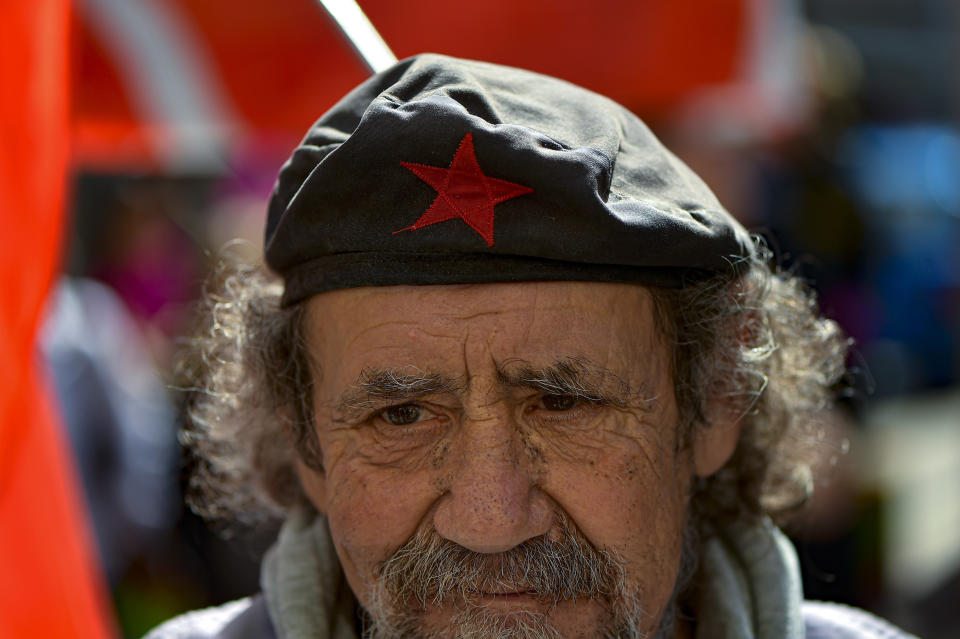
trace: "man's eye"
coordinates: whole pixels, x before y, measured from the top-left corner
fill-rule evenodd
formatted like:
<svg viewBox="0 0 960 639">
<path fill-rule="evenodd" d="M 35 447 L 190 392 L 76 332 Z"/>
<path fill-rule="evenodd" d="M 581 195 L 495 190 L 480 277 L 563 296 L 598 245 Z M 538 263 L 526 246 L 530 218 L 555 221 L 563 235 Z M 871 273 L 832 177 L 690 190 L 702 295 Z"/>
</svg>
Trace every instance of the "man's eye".
<svg viewBox="0 0 960 639">
<path fill-rule="evenodd" d="M 576 407 L 579 403 L 579 398 L 574 395 L 567 395 L 552 394 L 548 395 L 544 395 L 541 400 L 543 406 L 546 410 L 553 411 L 567 411 Z"/>
<path fill-rule="evenodd" d="M 413 424 L 420 420 L 422 413 L 421 407 L 415 404 L 403 404 L 384 409 L 381 414 L 385 420 L 394 425 L 401 426 Z"/>
</svg>

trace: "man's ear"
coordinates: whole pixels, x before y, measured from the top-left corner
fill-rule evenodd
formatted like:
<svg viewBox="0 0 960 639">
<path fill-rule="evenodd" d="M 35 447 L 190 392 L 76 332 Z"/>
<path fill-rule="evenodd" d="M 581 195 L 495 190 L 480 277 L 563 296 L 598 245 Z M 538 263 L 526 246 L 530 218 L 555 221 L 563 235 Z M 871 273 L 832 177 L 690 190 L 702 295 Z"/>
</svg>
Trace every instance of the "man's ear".
<svg viewBox="0 0 960 639">
<path fill-rule="evenodd" d="M 694 450 L 694 472 L 699 477 L 708 477 L 723 467 L 735 451 L 740 435 L 743 412 L 729 400 L 715 398 L 709 402 L 706 413 L 708 423 L 695 426 L 693 442 Z"/>
<path fill-rule="evenodd" d="M 325 476 L 322 471 L 315 470 L 309 467 L 295 453 L 294 458 L 297 474 L 304 491 L 311 502 L 320 513 L 326 514 L 327 498 L 327 492 Z"/>
</svg>

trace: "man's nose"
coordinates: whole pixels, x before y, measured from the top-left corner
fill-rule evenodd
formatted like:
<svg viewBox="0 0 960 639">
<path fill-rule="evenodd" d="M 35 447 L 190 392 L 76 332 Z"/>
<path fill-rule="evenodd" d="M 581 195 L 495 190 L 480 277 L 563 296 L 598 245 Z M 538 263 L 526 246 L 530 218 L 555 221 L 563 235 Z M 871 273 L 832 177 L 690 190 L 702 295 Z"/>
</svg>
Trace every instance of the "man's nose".
<svg viewBox="0 0 960 639">
<path fill-rule="evenodd" d="M 434 514 L 434 527 L 440 535 L 474 552 L 493 553 L 506 551 L 528 539 L 549 533 L 553 518 L 551 502 L 535 483 L 533 462 L 525 448 L 515 425 L 508 415 L 501 414 L 479 419 L 465 419 L 456 440 L 448 462 L 452 469 L 447 492 L 442 498 Z"/>
</svg>

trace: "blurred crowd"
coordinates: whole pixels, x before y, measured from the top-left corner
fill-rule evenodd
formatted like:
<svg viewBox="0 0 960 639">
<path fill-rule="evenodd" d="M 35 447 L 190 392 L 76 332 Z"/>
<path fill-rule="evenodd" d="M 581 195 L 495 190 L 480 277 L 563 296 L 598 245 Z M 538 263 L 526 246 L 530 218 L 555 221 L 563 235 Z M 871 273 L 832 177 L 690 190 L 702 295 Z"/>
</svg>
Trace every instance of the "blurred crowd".
<svg viewBox="0 0 960 639">
<path fill-rule="evenodd" d="M 819 292 L 822 306 L 855 341 L 848 379 L 842 389 L 834 431 L 821 433 L 835 452 L 816 473 L 818 493 L 809 512 L 790 529 L 799 549 L 808 598 L 838 600 L 871 609 L 927 639 L 954 637 L 960 596 L 960 372 L 960 75 L 960 10 L 952 0 L 808 0 L 804 2 L 741 2 L 754 26 L 739 37 L 770 40 L 751 44 L 754 55 L 727 86 L 707 86 L 666 107 L 650 103 L 626 104 L 648 120 L 657 134 L 701 175 L 748 227 L 766 236 L 785 267 L 801 274 Z M 77 162 L 73 180 L 70 230 L 64 275 L 51 300 L 40 346 L 53 376 L 119 623 L 124 635 L 135 638 L 160 621 L 184 610 L 219 603 L 257 591 L 259 556 L 272 530 L 253 531 L 226 542 L 189 511 L 182 501 L 190 460 L 182 459 L 177 439 L 180 402 L 171 372 L 180 337 L 188 332 L 205 277 L 226 243 L 241 237 L 240 249 L 257 259 L 265 206 L 275 173 L 295 139 L 271 140 L 228 152 L 215 163 L 176 169 Z"/>
</svg>

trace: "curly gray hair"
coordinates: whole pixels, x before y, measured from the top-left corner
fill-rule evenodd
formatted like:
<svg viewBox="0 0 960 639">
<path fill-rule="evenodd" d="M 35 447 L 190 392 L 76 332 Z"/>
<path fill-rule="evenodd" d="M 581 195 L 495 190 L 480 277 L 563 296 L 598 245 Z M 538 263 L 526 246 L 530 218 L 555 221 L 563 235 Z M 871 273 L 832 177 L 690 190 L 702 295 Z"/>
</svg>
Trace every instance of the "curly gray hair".
<svg viewBox="0 0 960 639">
<path fill-rule="evenodd" d="M 693 428 L 708 428 L 707 401 L 720 396 L 733 400 L 724 402 L 742 415 L 742 432 L 734 455 L 719 472 L 698 482 L 691 502 L 697 515 L 709 518 L 769 515 L 777 519 L 799 508 L 812 493 L 811 465 L 816 459 L 817 435 L 833 399 L 834 386 L 842 376 L 848 343 L 835 322 L 821 317 L 813 296 L 796 276 L 770 268 L 770 254 L 760 240 L 752 258 L 740 265 L 738 276 L 717 277 L 678 289 L 652 289 L 657 309 L 657 322 L 673 346 L 672 361 L 674 384 L 685 440 Z M 302 330 L 304 307 L 280 308 L 282 284 L 262 269 L 225 258 L 207 291 L 201 329 L 187 343 L 178 368 L 181 386 L 187 389 L 187 424 L 181 439 L 195 457 L 190 486 L 192 507 L 207 518 L 253 524 L 281 516 L 304 498 L 291 456 L 294 449 L 307 466 L 320 470 L 320 453 L 314 428 L 309 388 L 312 382 Z"/>
</svg>

